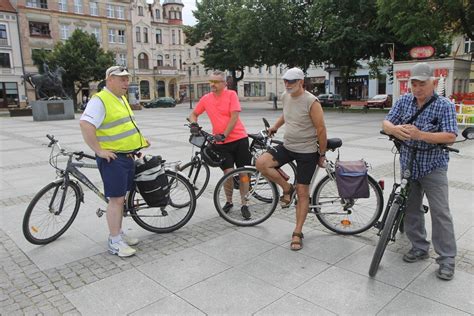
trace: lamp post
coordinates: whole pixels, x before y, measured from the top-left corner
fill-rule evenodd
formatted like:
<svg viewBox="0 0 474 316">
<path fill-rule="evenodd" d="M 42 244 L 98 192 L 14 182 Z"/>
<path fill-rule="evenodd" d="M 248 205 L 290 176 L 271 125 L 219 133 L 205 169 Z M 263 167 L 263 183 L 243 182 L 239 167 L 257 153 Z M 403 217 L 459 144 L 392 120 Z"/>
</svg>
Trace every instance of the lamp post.
<svg viewBox="0 0 474 316">
<path fill-rule="evenodd" d="M 183 65 L 187 65 L 188 67 L 188 73 L 189 83 L 188 87 L 189 93 L 189 97 L 190 109 L 194 108 L 192 106 L 191 88 L 191 82 L 192 66 L 194 66 L 197 64 L 188 62 L 190 63 L 183 62 Z"/>
<path fill-rule="evenodd" d="M 382 47 L 386 45 L 391 45 L 391 48 L 389 48 L 389 51 L 392 62 L 392 65 L 395 61 L 395 44 L 393 43 L 382 43 L 380 46 Z"/>
</svg>

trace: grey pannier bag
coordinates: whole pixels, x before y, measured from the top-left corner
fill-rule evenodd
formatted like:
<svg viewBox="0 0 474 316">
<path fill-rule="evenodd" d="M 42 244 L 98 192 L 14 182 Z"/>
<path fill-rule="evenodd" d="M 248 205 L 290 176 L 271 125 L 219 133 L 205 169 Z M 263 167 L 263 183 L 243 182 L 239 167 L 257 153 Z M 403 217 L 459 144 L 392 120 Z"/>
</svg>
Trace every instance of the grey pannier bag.
<svg viewBox="0 0 474 316">
<path fill-rule="evenodd" d="M 336 182 L 338 191 L 341 198 L 368 198 L 370 195 L 369 191 L 368 178 L 368 170 L 366 162 L 364 160 L 352 161 L 340 161 L 339 158 L 336 162 L 335 170 Z"/>
</svg>

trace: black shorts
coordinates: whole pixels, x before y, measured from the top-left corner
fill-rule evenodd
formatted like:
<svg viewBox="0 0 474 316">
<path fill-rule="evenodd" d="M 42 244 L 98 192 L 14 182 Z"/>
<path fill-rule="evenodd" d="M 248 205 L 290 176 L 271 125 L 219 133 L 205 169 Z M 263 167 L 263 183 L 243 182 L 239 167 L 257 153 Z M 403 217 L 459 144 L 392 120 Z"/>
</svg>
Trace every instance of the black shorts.
<svg viewBox="0 0 474 316">
<path fill-rule="evenodd" d="M 278 166 L 280 167 L 289 162 L 295 160 L 297 169 L 296 182 L 299 184 L 309 185 L 311 181 L 312 177 L 317 165 L 319 159 L 319 155 L 317 152 L 309 153 L 298 153 L 291 151 L 287 149 L 282 145 L 275 146 L 275 150 L 268 151 L 273 156 L 274 160 L 278 162 Z"/>
<path fill-rule="evenodd" d="M 226 170 L 224 169 L 234 168 L 234 162 L 237 167 L 242 167 L 247 165 L 251 165 L 251 155 L 249 149 L 249 143 L 248 138 L 244 138 L 233 142 L 222 144 L 214 144 L 212 148 L 226 159 L 220 169 Z"/>
</svg>

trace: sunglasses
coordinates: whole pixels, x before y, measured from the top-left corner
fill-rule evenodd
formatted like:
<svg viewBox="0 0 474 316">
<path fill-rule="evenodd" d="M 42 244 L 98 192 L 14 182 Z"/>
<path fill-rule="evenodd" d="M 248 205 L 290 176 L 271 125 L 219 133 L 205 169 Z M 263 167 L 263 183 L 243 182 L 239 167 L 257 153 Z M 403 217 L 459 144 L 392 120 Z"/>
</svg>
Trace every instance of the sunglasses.
<svg viewBox="0 0 474 316">
<path fill-rule="evenodd" d="M 209 83 L 217 84 L 225 81 L 219 80 L 209 80 Z"/>
<path fill-rule="evenodd" d="M 288 80 L 284 79 L 284 83 L 293 84 L 294 84 L 300 80 L 298 79 Z"/>
<path fill-rule="evenodd" d="M 128 73 L 128 69 L 126 67 L 122 66 L 117 66 L 117 67 L 113 69 L 110 71 L 109 72 L 107 76 L 109 76 L 113 74 L 120 73 L 124 71 L 127 71 Z"/>
</svg>

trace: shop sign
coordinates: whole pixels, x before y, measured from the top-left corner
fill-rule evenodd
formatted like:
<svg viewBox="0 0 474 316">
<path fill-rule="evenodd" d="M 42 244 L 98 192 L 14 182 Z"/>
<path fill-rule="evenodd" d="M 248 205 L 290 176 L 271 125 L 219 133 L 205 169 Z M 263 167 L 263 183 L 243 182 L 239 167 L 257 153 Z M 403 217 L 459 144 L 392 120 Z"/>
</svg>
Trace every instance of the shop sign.
<svg viewBox="0 0 474 316">
<path fill-rule="evenodd" d="M 417 59 L 423 59 L 431 57 L 434 55 L 435 49 L 431 46 L 418 46 L 420 47 L 415 47 L 410 50 L 409 54 L 412 58 Z"/>
<path fill-rule="evenodd" d="M 398 79 L 409 78 L 410 76 L 410 71 L 408 70 L 405 70 L 401 71 L 396 71 L 396 78 Z"/>
<path fill-rule="evenodd" d="M 438 77 L 442 76 L 446 78 L 448 75 L 448 69 L 444 68 L 436 68 L 438 69 L 434 69 L 434 77 Z"/>
</svg>

